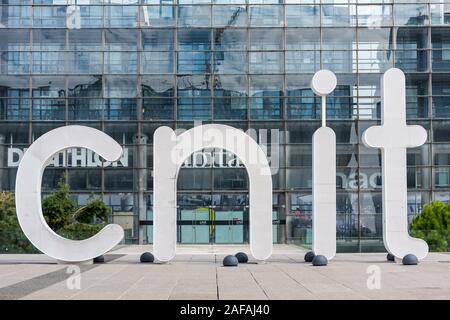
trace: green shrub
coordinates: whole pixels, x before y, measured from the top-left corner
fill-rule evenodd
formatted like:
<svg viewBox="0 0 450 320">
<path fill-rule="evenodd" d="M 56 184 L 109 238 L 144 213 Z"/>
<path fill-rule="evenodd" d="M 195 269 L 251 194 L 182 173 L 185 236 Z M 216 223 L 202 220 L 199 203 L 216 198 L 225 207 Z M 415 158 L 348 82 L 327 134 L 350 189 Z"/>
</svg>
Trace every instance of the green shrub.
<svg viewBox="0 0 450 320">
<path fill-rule="evenodd" d="M 58 189 L 47 196 L 42 201 L 42 208 L 45 219 L 50 228 L 63 237 L 74 240 L 82 240 L 91 237 L 101 230 L 107 221 L 110 209 L 101 198 L 90 197 L 86 205 L 78 207 L 75 201 L 70 197 L 68 184 L 62 179 L 58 184 Z M 25 253 L 38 252 L 22 232 L 16 216 L 14 194 L 11 192 L 0 192 L 0 252 Z"/>
<path fill-rule="evenodd" d="M 60 180 L 58 184 L 58 189 L 54 192 L 49 195 L 42 200 L 42 207 L 43 213 L 47 223 L 52 230 L 56 231 L 71 223 L 71 217 L 76 209 L 76 202 L 70 198 L 69 193 L 69 186 L 64 180 Z"/>
<path fill-rule="evenodd" d="M 102 199 L 98 198 L 96 199 L 92 196 L 91 196 L 88 203 L 75 211 L 74 216 L 74 220 L 81 223 L 92 223 L 96 222 L 105 223 L 107 220 L 110 212 L 110 208 L 104 203 Z"/>
<path fill-rule="evenodd" d="M 0 252 L 5 253 L 34 253 L 38 252 L 23 233 L 18 222 L 16 214 L 14 193 L 10 192 L 0 192 Z"/>
<path fill-rule="evenodd" d="M 410 227 L 412 236 L 424 239 L 428 244 L 431 251 L 436 251 L 441 252 L 446 251 L 450 251 L 450 204 L 445 203 L 438 201 L 434 201 L 424 206 L 422 212 L 413 219 Z"/>
<path fill-rule="evenodd" d="M 73 240 L 82 240 L 91 237 L 97 233 L 101 230 L 103 225 L 97 224 L 93 225 L 93 224 L 75 222 L 64 227 L 58 230 L 58 234 L 66 238 Z"/>
</svg>

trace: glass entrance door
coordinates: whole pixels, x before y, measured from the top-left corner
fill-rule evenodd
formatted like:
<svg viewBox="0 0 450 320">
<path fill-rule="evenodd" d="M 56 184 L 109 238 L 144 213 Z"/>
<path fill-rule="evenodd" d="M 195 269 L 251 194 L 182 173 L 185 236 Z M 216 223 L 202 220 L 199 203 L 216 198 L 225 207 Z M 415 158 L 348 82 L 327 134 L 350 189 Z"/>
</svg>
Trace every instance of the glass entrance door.
<svg viewBox="0 0 450 320">
<path fill-rule="evenodd" d="M 214 239 L 216 243 L 224 243 L 231 244 L 244 243 L 244 210 L 230 211 L 221 211 L 219 210 L 215 212 Z"/>
<path fill-rule="evenodd" d="M 248 229 L 249 224 L 248 217 L 247 194 L 213 194 L 199 193 L 195 194 L 181 193 L 178 197 L 177 228 L 177 239 L 178 243 L 191 244 L 235 244 L 248 243 L 248 238 L 249 234 Z"/>
<path fill-rule="evenodd" d="M 180 208 L 178 214 L 178 242 L 186 244 L 206 244 L 210 243 L 227 244 L 237 244 L 245 242 L 244 231 L 245 222 L 244 219 L 244 209 L 240 210 L 214 210 L 210 208 Z"/>
<path fill-rule="evenodd" d="M 180 224 L 178 229 L 179 233 L 179 242 L 189 244 L 205 244 L 210 243 L 210 215 L 211 213 L 209 208 L 198 208 L 194 209 L 183 209 L 179 210 L 179 224 Z"/>
</svg>

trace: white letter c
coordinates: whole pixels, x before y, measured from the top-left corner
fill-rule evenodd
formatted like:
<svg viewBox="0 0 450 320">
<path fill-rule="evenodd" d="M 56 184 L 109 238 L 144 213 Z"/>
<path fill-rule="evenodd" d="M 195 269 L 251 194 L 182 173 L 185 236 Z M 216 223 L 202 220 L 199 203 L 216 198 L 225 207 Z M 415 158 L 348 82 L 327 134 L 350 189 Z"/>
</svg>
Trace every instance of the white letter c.
<svg viewBox="0 0 450 320">
<path fill-rule="evenodd" d="M 89 260 L 101 255 L 110 250 L 123 239 L 124 232 L 121 226 L 114 224 L 107 225 L 97 234 L 87 239 L 78 241 L 66 239 L 58 235 L 49 227 L 44 218 L 41 206 L 41 188 L 43 172 L 55 154 L 69 148 L 87 148 L 97 153 L 108 161 L 115 161 L 119 159 L 122 153 L 122 147 L 113 139 L 101 131 L 90 127 L 73 125 L 61 127 L 50 131 L 38 138 L 26 151 L 19 165 L 16 180 L 15 196 L 17 217 L 20 225 L 24 233 L 33 245 L 42 252 L 55 259 L 68 262 L 80 262 Z"/>
</svg>

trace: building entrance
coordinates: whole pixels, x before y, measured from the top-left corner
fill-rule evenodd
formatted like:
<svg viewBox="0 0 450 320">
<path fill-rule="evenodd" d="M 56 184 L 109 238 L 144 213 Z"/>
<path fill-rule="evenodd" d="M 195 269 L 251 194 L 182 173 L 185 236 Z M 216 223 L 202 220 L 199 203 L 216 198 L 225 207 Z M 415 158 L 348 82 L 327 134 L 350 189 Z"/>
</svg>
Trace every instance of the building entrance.
<svg viewBox="0 0 450 320">
<path fill-rule="evenodd" d="M 177 242 L 183 244 L 240 244 L 249 243 L 249 221 L 248 194 L 242 193 L 222 193 L 218 194 L 210 193 L 181 193 L 178 195 L 177 226 Z M 285 221 L 279 214 L 279 208 L 274 207 L 273 214 L 273 242 L 278 244 L 279 238 L 280 228 L 284 226 Z M 150 204 L 147 209 L 147 219 L 139 221 L 141 225 L 146 227 L 146 235 L 147 243 L 152 243 L 153 237 L 153 214 Z"/>
<path fill-rule="evenodd" d="M 192 207 L 180 206 L 178 213 L 178 217 L 177 221 L 178 227 L 178 242 L 186 244 L 205 244 L 209 243 L 226 244 L 236 244 L 248 242 L 245 232 L 247 231 L 248 222 L 245 218 L 248 209 L 244 207 L 239 208 L 199 207 L 194 208 Z"/>
<path fill-rule="evenodd" d="M 249 242 L 249 222 L 248 193 L 225 193 L 203 192 L 179 192 L 177 198 L 177 242 L 181 244 L 241 244 Z M 141 220 L 140 225 L 145 227 L 146 243 L 153 243 L 153 214 L 151 198 L 147 205 L 147 213 L 146 220 Z"/>
</svg>

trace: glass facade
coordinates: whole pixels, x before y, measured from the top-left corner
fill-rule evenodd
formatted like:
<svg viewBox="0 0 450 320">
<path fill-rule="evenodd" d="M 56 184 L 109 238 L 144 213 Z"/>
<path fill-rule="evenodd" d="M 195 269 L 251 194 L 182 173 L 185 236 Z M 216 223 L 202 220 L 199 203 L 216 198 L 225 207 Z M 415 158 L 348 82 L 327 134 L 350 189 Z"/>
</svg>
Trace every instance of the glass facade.
<svg viewBox="0 0 450 320">
<path fill-rule="evenodd" d="M 335 71 L 339 86 L 328 98 L 327 120 L 337 135 L 337 219 L 338 251 L 360 252 L 382 250 L 381 161 L 379 152 L 363 147 L 360 136 L 364 130 L 380 121 L 380 77 L 383 72 L 394 66 L 404 70 L 407 80 L 407 116 L 410 124 L 421 124 L 430 135 L 425 146 L 408 150 L 408 211 L 411 217 L 421 211 L 422 205 L 434 199 L 450 202 L 450 5 L 448 1 L 398 0 L 31 0 L 0 0 L 0 190 L 14 190 L 15 176 L 21 155 L 34 139 L 56 127 L 73 124 L 95 127 L 109 134 L 125 148 L 124 157 L 116 163 L 106 163 L 87 150 L 70 150 L 57 156 L 44 173 L 43 190 L 50 192 L 61 177 L 65 177 L 78 203 L 85 203 L 91 193 L 101 194 L 112 209 L 110 220 L 125 227 L 125 243 L 148 243 L 152 237 L 152 136 L 156 128 L 163 125 L 182 130 L 191 128 L 198 123 L 226 123 L 252 133 L 268 154 L 273 169 L 274 237 L 275 242 L 311 245 L 311 135 L 320 125 L 320 101 L 308 87 L 312 75 L 323 67 Z M 236 158 L 219 150 L 206 150 L 186 161 L 178 180 L 178 240 L 187 243 L 244 243 L 248 241 L 248 183 L 245 170 Z"/>
</svg>

